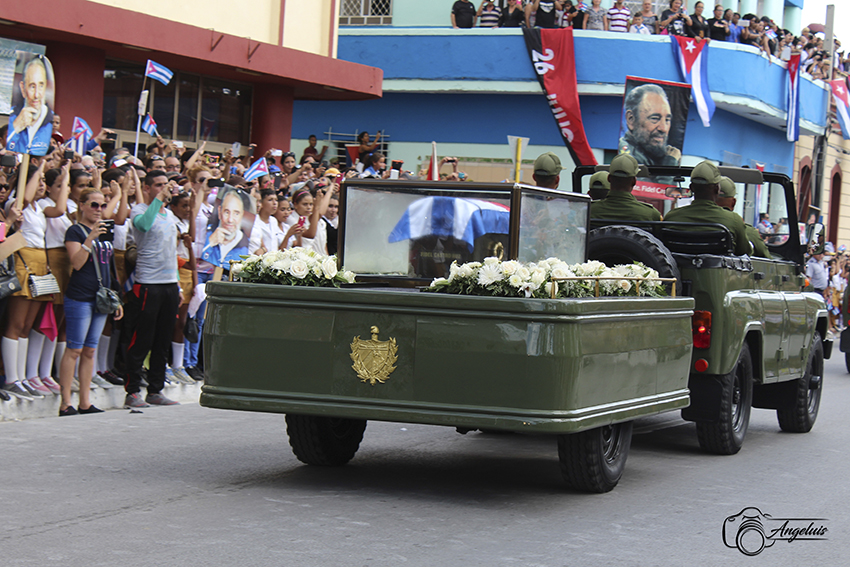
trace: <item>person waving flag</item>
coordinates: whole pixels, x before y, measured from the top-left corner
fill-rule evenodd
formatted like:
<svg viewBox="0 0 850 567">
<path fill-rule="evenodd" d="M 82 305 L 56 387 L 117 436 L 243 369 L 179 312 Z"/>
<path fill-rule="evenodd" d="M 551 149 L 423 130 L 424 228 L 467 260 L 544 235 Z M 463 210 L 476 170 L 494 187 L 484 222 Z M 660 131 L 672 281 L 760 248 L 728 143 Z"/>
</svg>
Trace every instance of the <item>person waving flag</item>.
<svg viewBox="0 0 850 567">
<path fill-rule="evenodd" d="M 708 63 L 708 41 L 698 41 L 694 38 L 670 35 L 674 56 L 685 82 L 691 84 L 693 97 L 704 126 L 709 127 L 711 118 L 715 110 L 715 106 L 709 90 L 707 69 Z"/>
<path fill-rule="evenodd" d="M 150 114 L 147 114 L 141 126 L 143 130 L 147 132 L 150 136 L 154 137 L 158 137 L 157 125 L 156 123 Z"/>
<path fill-rule="evenodd" d="M 261 157 L 256 161 L 244 172 L 243 177 L 247 183 L 264 175 L 269 175 L 268 163 L 264 157 Z"/>
<path fill-rule="evenodd" d="M 848 100 L 847 85 L 845 79 L 837 79 L 830 82 L 831 89 L 835 100 L 836 108 L 836 115 L 840 124 L 842 134 L 844 139 L 850 139 L 850 107 L 850 100 Z"/>
<path fill-rule="evenodd" d="M 173 72 L 164 66 L 157 63 L 151 60 L 147 60 L 147 63 L 145 71 L 145 77 L 149 77 L 158 81 L 167 86 L 173 76 Z"/>
</svg>

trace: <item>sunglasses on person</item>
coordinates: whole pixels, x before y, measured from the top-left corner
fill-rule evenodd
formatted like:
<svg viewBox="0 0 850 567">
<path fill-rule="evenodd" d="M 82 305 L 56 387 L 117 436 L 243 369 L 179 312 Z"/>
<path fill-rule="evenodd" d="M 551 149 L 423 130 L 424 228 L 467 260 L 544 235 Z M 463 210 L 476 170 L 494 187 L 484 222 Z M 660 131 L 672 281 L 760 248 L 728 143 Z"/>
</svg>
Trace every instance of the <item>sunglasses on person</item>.
<svg viewBox="0 0 850 567">
<path fill-rule="evenodd" d="M 105 210 L 107 207 L 107 203 L 103 203 L 91 202 L 89 206 L 93 210 Z"/>
<path fill-rule="evenodd" d="M 0 190 L 7 190 L 9 189 L 9 185 L 7 184 L 0 184 Z"/>
<path fill-rule="evenodd" d="M 284 159 L 288 157 L 292 157 L 295 158 L 296 156 L 297 155 L 293 152 L 284 152 L 281 157 Z"/>
</svg>

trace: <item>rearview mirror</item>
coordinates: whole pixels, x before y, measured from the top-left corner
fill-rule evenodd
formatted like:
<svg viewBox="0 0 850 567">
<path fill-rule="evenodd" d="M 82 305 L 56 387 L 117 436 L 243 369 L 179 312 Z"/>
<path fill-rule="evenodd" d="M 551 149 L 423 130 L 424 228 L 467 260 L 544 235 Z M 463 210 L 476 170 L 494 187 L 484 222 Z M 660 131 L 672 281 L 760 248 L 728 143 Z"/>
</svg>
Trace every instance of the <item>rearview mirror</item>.
<svg viewBox="0 0 850 567">
<path fill-rule="evenodd" d="M 812 255 L 821 254 L 824 252 L 825 243 L 824 234 L 825 228 L 822 223 L 816 223 L 807 225 L 806 234 L 808 253 Z"/>
</svg>

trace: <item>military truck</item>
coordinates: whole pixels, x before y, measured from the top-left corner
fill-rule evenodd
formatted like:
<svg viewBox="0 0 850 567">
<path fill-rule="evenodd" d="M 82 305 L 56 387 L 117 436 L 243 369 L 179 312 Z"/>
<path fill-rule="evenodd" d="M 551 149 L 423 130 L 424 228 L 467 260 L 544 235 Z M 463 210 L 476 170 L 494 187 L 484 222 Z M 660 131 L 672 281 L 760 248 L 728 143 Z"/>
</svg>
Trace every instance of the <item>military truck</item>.
<svg viewBox="0 0 850 567">
<path fill-rule="evenodd" d="M 358 274 L 356 283 L 339 287 L 310 287 L 238 282 L 207 283 L 209 307 L 204 332 L 206 370 L 200 403 L 208 408 L 285 413 L 290 444 L 297 458 L 310 465 L 339 466 L 354 458 L 369 419 L 449 426 L 464 432 L 477 429 L 552 435 L 556 439 L 563 478 L 572 488 L 602 493 L 614 488 L 622 476 L 630 446 L 633 419 L 687 407 L 690 399 L 687 384 L 691 359 L 694 298 L 669 296 L 560 298 L 488 297 L 423 292 L 433 279 L 449 275 L 453 265 L 494 257 L 532 263 L 554 257 L 570 264 L 586 261 L 590 199 L 584 195 L 509 184 L 350 180 L 340 188 L 339 265 Z"/>
<path fill-rule="evenodd" d="M 764 235 L 771 259 L 732 255 L 732 235 L 721 225 L 680 223 L 591 220 L 588 254 L 590 258 L 613 264 L 639 260 L 679 282 L 682 295 L 694 298 L 693 351 L 689 374 L 690 405 L 682 410 L 682 418 L 695 422 L 700 446 L 706 451 L 719 454 L 736 454 L 743 446 L 752 407 L 776 410 L 780 429 L 801 434 L 812 429 L 818 414 L 823 382 L 823 360 L 831 355 L 832 341 L 827 338 L 828 318 L 825 302 L 819 294 L 806 292 L 804 253 L 807 241 L 813 253 L 823 250 L 823 225 L 813 225 L 801 233 L 792 183 L 787 176 L 745 168 L 721 167 L 721 173 L 736 182 L 738 199 L 734 210 L 753 225 L 757 223 L 761 212 L 778 221 L 776 231 Z M 643 169 L 636 188 L 665 212 L 684 195 L 688 194 L 690 168 L 649 168 Z M 572 176 L 574 192 L 587 193 L 589 175 L 608 166 L 576 168 Z"/>
</svg>

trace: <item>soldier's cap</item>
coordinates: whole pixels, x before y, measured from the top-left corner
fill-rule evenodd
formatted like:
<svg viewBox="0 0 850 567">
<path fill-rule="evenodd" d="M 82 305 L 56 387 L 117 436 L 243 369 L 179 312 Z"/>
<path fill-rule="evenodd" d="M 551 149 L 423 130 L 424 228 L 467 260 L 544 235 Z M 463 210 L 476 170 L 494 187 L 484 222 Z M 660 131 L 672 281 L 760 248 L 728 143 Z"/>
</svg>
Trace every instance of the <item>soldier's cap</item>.
<svg viewBox="0 0 850 567">
<path fill-rule="evenodd" d="M 737 193 L 735 184 L 730 178 L 726 176 L 722 176 L 720 183 L 720 197 L 731 198 L 735 198 Z"/>
<path fill-rule="evenodd" d="M 589 188 L 602 188 L 610 190 L 610 184 L 608 180 L 608 172 L 604 171 L 600 171 L 593 174 L 590 179 Z"/>
<path fill-rule="evenodd" d="M 533 168 L 534 173 L 538 175 L 552 176 L 552 177 L 560 175 L 562 169 L 560 158 L 552 152 L 547 152 L 542 154 L 535 160 Z"/>
<path fill-rule="evenodd" d="M 694 167 L 691 173 L 691 183 L 712 185 L 713 184 L 718 184 L 721 182 L 722 176 L 717 166 L 709 161 L 706 160 L 701 162 Z"/>
<path fill-rule="evenodd" d="M 609 174 L 615 177 L 621 177 L 625 178 L 636 177 L 640 169 L 638 161 L 631 154 L 621 153 L 612 159 L 609 169 Z"/>
</svg>

